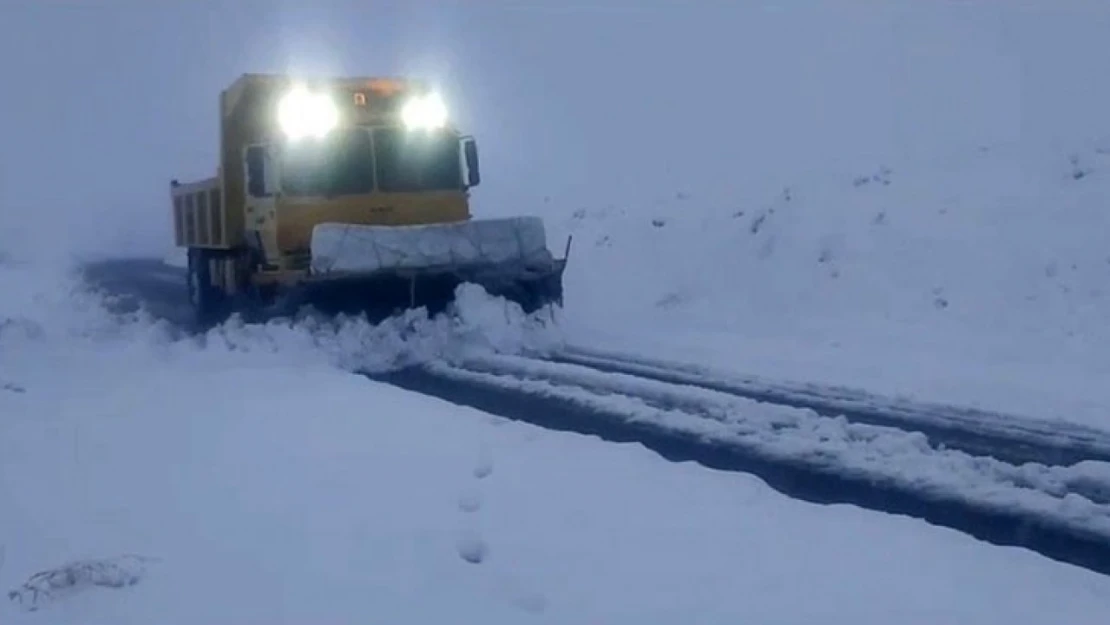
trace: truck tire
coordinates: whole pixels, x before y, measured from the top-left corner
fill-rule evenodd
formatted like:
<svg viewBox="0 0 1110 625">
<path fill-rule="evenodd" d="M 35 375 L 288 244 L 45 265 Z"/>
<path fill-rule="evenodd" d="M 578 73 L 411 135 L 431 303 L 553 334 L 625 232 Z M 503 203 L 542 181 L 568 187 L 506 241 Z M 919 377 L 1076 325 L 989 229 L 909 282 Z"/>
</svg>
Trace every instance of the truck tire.
<svg viewBox="0 0 1110 625">
<path fill-rule="evenodd" d="M 207 329 L 222 322 L 227 316 L 227 299 L 224 293 L 212 284 L 210 260 L 214 258 L 210 251 L 202 249 L 190 248 L 188 254 L 187 286 L 193 324 L 199 329 Z"/>
</svg>

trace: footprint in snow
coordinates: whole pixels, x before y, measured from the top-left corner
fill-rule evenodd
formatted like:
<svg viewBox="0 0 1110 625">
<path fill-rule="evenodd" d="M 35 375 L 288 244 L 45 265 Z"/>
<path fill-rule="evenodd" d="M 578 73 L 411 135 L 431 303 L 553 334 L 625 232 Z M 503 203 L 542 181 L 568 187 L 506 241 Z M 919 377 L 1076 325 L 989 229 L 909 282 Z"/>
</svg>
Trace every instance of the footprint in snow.
<svg viewBox="0 0 1110 625">
<path fill-rule="evenodd" d="M 483 479 L 491 474 L 493 470 L 493 460 L 491 455 L 487 450 L 483 449 L 475 466 L 472 474 L 479 479 Z"/>
<path fill-rule="evenodd" d="M 460 535 L 456 542 L 456 548 L 459 556 L 465 561 L 474 564 L 480 564 L 487 558 L 489 549 L 487 544 L 477 532 L 471 531 L 467 531 Z"/>
<path fill-rule="evenodd" d="M 517 585 L 515 585 L 509 588 L 509 601 L 515 606 L 527 612 L 535 614 L 544 612 L 547 606 L 547 599 L 542 593 Z"/>
<path fill-rule="evenodd" d="M 462 495 L 458 501 L 458 507 L 463 512 L 472 513 L 481 509 L 482 505 L 482 499 L 480 494 L 476 492 L 470 492 Z"/>
</svg>

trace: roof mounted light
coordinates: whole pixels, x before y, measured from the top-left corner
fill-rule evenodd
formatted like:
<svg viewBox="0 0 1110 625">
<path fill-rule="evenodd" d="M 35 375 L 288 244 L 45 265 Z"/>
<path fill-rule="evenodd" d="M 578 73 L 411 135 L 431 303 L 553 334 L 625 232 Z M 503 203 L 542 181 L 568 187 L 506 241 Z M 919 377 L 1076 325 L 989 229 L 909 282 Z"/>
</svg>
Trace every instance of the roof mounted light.
<svg viewBox="0 0 1110 625">
<path fill-rule="evenodd" d="M 448 114 L 446 106 L 440 95 L 436 93 L 431 93 L 426 95 L 413 98 L 404 105 L 401 112 L 402 120 L 406 127 L 410 129 L 420 129 L 433 130 L 443 127 L 447 122 Z"/>
<path fill-rule="evenodd" d="M 338 110 L 333 100 L 326 93 L 312 93 L 303 84 L 292 88 L 278 103 L 278 121 L 282 129 L 290 139 L 296 140 L 308 137 L 322 138 L 338 124 L 339 116 Z"/>
</svg>

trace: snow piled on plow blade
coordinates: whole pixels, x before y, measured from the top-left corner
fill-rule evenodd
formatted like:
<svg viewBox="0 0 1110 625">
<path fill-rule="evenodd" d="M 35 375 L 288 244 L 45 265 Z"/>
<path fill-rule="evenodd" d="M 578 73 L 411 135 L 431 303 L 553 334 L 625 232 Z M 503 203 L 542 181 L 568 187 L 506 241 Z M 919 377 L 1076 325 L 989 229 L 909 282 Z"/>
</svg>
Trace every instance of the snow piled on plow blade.
<svg viewBox="0 0 1110 625">
<path fill-rule="evenodd" d="M 511 217 L 492 219 L 477 219 L 451 223 L 404 226 L 384 226 L 326 223 L 317 225 L 313 231 L 311 242 L 311 270 L 313 274 L 350 273 L 373 273 L 396 270 L 416 270 L 478 265 L 497 265 L 513 263 L 547 266 L 555 261 L 548 247 L 543 219 L 536 217 Z"/>
<path fill-rule="evenodd" d="M 440 312 L 451 301 L 458 286 L 467 283 L 479 285 L 490 294 L 517 303 L 527 314 L 551 304 L 563 305 L 562 279 L 567 258 L 556 259 L 548 249 L 544 223 L 539 217 L 511 217 L 409 226 L 378 226 L 324 223 L 314 228 L 311 244 L 310 276 L 303 295 L 319 308 L 333 311 L 350 309 L 392 311 L 401 308 L 427 307 L 431 312 Z"/>
</svg>

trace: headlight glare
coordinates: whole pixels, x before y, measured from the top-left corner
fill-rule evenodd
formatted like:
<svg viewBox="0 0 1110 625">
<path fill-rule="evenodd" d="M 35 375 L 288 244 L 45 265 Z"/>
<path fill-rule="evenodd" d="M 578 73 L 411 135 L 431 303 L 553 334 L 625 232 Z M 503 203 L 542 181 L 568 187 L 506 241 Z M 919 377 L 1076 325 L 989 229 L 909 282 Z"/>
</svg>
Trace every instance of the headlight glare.
<svg viewBox="0 0 1110 625">
<path fill-rule="evenodd" d="M 403 122 L 408 129 L 437 129 L 443 127 L 447 122 L 448 114 L 446 106 L 439 94 L 433 93 L 422 97 L 415 98 L 406 103 L 401 112 Z"/>
<path fill-rule="evenodd" d="M 338 124 L 339 116 L 337 106 L 327 94 L 311 92 L 303 86 L 297 86 L 284 96 L 278 106 L 278 121 L 283 131 L 292 139 L 311 137 L 322 138 Z"/>
</svg>

